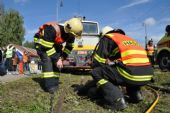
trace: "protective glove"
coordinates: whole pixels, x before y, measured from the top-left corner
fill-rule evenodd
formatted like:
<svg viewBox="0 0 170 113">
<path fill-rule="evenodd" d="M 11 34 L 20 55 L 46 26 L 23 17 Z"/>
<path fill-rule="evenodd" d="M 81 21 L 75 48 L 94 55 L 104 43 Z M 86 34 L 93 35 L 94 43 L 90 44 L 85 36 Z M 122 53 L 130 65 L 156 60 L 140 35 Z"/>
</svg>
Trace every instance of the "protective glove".
<svg viewBox="0 0 170 113">
<path fill-rule="evenodd" d="M 56 65 L 59 69 L 63 68 L 63 62 L 62 58 L 59 58 L 59 59 L 56 64 Z"/>
</svg>

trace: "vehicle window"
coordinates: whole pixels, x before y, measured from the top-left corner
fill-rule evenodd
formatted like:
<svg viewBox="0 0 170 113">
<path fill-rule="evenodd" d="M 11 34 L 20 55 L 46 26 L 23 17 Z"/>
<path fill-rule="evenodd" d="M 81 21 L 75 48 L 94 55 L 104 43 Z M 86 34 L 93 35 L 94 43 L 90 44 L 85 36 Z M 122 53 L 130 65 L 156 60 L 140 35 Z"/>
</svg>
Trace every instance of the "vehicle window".
<svg viewBox="0 0 170 113">
<path fill-rule="evenodd" d="M 83 22 L 83 26 L 84 30 L 83 28 L 83 34 L 96 34 L 97 35 L 98 34 L 98 30 L 97 23 L 95 23 Z"/>
</svg>

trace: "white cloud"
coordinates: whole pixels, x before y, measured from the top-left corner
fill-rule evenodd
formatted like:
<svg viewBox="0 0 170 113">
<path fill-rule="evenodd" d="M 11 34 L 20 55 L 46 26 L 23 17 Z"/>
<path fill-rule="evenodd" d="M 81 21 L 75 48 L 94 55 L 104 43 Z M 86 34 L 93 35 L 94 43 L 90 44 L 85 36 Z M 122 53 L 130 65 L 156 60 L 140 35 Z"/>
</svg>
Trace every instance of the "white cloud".
<svg viewBox="0 0 170 113">
<path fill-rule="evenodd" d="M 29 0 L 14 0 L 16 4 L 17 3 L 22 3 L 23 4 L 27 2 Z"/>
<path fill-rule="evenodd" d="M 150 1 L 151 0 L 134 0 L 134 1 L 130 3 L 119 8 L 119 9 L 123 9 L 132 7 L 137 5 L 146 3 Z"/>
<path fill-rule="evenodd" d="M 149 18 L 148 18 L 144 20 L 144 24 L 149 25 L 155 25 L 156 24 L 156 20 L 152 17 L 151 17 Z"/>
</svg>

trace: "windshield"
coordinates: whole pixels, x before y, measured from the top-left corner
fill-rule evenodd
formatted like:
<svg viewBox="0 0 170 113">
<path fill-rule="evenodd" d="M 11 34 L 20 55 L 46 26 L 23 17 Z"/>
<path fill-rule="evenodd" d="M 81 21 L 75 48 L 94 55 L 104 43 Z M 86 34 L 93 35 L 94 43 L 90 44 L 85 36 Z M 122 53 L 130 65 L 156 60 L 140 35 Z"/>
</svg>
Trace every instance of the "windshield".
<svg viewBox="0 0 170 113">
<path fill-rule="evenodd" d="M 97 23 L 87 22 L 83 22 L 83 34 L 86 34 L 90 35 L 88 34 L 94 35 L 98 35 L 98 27 Z"/>
</svg>

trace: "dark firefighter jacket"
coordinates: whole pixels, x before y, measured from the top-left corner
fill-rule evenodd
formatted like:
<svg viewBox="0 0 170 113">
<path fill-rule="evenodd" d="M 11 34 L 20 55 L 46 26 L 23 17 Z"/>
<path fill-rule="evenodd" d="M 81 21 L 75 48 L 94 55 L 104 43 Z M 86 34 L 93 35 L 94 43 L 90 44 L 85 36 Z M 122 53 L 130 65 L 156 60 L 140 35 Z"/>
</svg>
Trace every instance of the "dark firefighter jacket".
<svg viewBox="0 0 170 113">
<path fill-rule="evenodd" d="M 38 32 L 35 34 L 34 39 L 35 47 L 38 51 L 36 52 L 42 52 L 40 51 L 46 52 L 49 57 L 51 57 L 54 62 L 58 60 L 59 57 L 63 57 L 65 59 L 71 52 L 72 51 L 75 38 L 70 35 L 67 33 L 65 33 L 64 28 L 63 26 L 57 24 L 54 26 L 53 24 L 49 24 L 47 23 L 40 27 Z M 65 42 L 67 42 L 66 43 L 64 48 L 62 44 Z M 37 54 L 42 54 L 40 53 L 39 53 Z"/>
<path fill-rule="evenodd" d="M 153 74 L 153 70 L 149 62 L 149 60 L 147 57 L 146 51 L 140 46 L 139 45 L 136 41 L 131 38 L 117 33 L 115 33 L 107 35 L 106 35 L 102 38 L 101 38 L 98 44 L 94 53 L 93 63 L 93 67 L 101 66 L 106 65 L 106 59 L 110 59 L 112 61 L 119 61 L 115 66 L 116 69 L 120 75 L 122 79 L 123 79 L 128 83 L 133 84 L 137 84 L 141 85 L 147 83 L 151 81 Z M 121 44 L 128 44 L 123 47 L 122 48 L 123 45 Z M 115 39 L 119 39 L 117 38 L 121 38 L 121 41 Z M 138 53 L 144 54 L 142 55 L 138 55 Z M 130 46 L 134 45 L 134 47 L 130 47 Z M 116 38 L 113 38 L 113 34 L 115 37 Z M 130 48 L 128 48 L 129 45 Z M 139 47 L 139 48 L 137 47 L 138 45 Z M 128 52 L 131 51 L 133 52 Z M 119 47 L 118 45 L 119 43 Z"/>
</svg>

